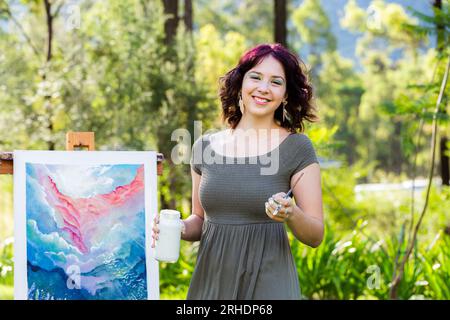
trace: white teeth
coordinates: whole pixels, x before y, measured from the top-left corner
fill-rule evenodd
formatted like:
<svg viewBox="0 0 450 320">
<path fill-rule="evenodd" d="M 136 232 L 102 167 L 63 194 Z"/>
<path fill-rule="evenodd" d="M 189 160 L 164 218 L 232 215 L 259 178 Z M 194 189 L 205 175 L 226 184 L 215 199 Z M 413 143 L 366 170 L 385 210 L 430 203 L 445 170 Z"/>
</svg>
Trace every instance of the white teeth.
<svg viewBox="0 0 450 320">
<path fill-rule="evenodd" d="M 253 98 L 256 100 L 256 101 L 264 103 L 269 102 L 269 100 L 256 97 Z"/>
</svg>

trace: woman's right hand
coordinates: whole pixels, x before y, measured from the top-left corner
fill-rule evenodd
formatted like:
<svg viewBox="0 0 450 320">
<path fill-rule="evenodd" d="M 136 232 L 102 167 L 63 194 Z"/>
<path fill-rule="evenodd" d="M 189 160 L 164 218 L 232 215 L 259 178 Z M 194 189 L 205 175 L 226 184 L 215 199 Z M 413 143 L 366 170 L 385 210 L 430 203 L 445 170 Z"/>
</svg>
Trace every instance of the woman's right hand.
<svg viewBox="0 0 450 320">
<path fill-rule="evenodd" d="M 153 221 L 152 234 L 152 238 L 153 238 L 151 247 L 154 248 L 155 248 L 155 241 L 158 240 L 159 236 L 159 226 L 158 228 L 159 222 L 159 215 L 157 214 Z"/>
</svg>

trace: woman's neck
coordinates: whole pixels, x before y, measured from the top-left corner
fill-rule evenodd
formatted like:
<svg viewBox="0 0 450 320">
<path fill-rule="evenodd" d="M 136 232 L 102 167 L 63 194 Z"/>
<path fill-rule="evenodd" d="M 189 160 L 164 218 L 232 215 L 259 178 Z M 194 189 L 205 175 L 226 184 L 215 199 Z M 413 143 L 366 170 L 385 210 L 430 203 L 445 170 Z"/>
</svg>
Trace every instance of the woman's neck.
<svg viewBox="0 0 450 320">
<path fill-rule="evenodd" d="M 273 130 L 280 129 L 284 129 L 276 123 L 275 122 L 273 118 L 273 117 L 262 119 L 255 118 L 251 117 L 247 117 L 243 116 L 237 125 L 235 129 L 236 130 L 240 130 L 244 132 L 252 131 L 259 132 L 263 131 L 267 132 Z"/>
<path fill-rule="evenodd" d="M 252 121 L 243 118 L 234 129 L 230 129 L 225 132 L 225 136 L 236 144 L 243 141 L 251 141 L 252 144 L 262 143 L 262 141 L 266 141 L 270 150 L 270 146 L 279 144 L 288 134 L 290 132 L 288 130 L 280 126 L 271 119 L 269 121 L 261 122 Z"/>
</svg>

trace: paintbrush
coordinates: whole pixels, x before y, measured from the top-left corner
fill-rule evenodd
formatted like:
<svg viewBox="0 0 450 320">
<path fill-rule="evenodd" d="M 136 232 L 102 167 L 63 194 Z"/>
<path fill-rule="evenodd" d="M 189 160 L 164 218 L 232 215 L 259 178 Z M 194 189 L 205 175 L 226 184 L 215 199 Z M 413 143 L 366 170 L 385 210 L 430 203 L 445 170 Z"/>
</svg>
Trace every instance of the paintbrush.
<svg viewBox="0 0 450 320">
<path fill-rule="evenodd" d="M 304 172 L 302 172 L 302 173 L 296 181 L 292 187 L 286 194 L 283 198 L 283 199 L 287 199 L 288 198 L 292 195 L 293 190 L 296 185 L 300 180 L 304 174 Z M 281 204 L 278 204 L 273 214 L 275 217 L 278 213 L 278 212 L 281 208 Z"/>
</svg>

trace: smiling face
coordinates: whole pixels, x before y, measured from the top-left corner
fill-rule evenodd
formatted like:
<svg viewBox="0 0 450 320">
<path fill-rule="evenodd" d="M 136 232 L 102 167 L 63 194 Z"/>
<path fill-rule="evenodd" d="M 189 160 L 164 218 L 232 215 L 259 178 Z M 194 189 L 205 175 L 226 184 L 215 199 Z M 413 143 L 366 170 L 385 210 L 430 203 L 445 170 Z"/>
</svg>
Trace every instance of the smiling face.
<svg viewBox="0 0 450 320">
<path fill-rule="evenodd" d="M 283 66 L 280 62 L 270 55 L 268 55 L 252 68 L 244 75 L 242 86 L 242 98 L 245 108 L 245 113 L 255 116 L 273 116 L 276 109 L 280 106 L 286 95 L 286 78 Z"/>
</svg>

